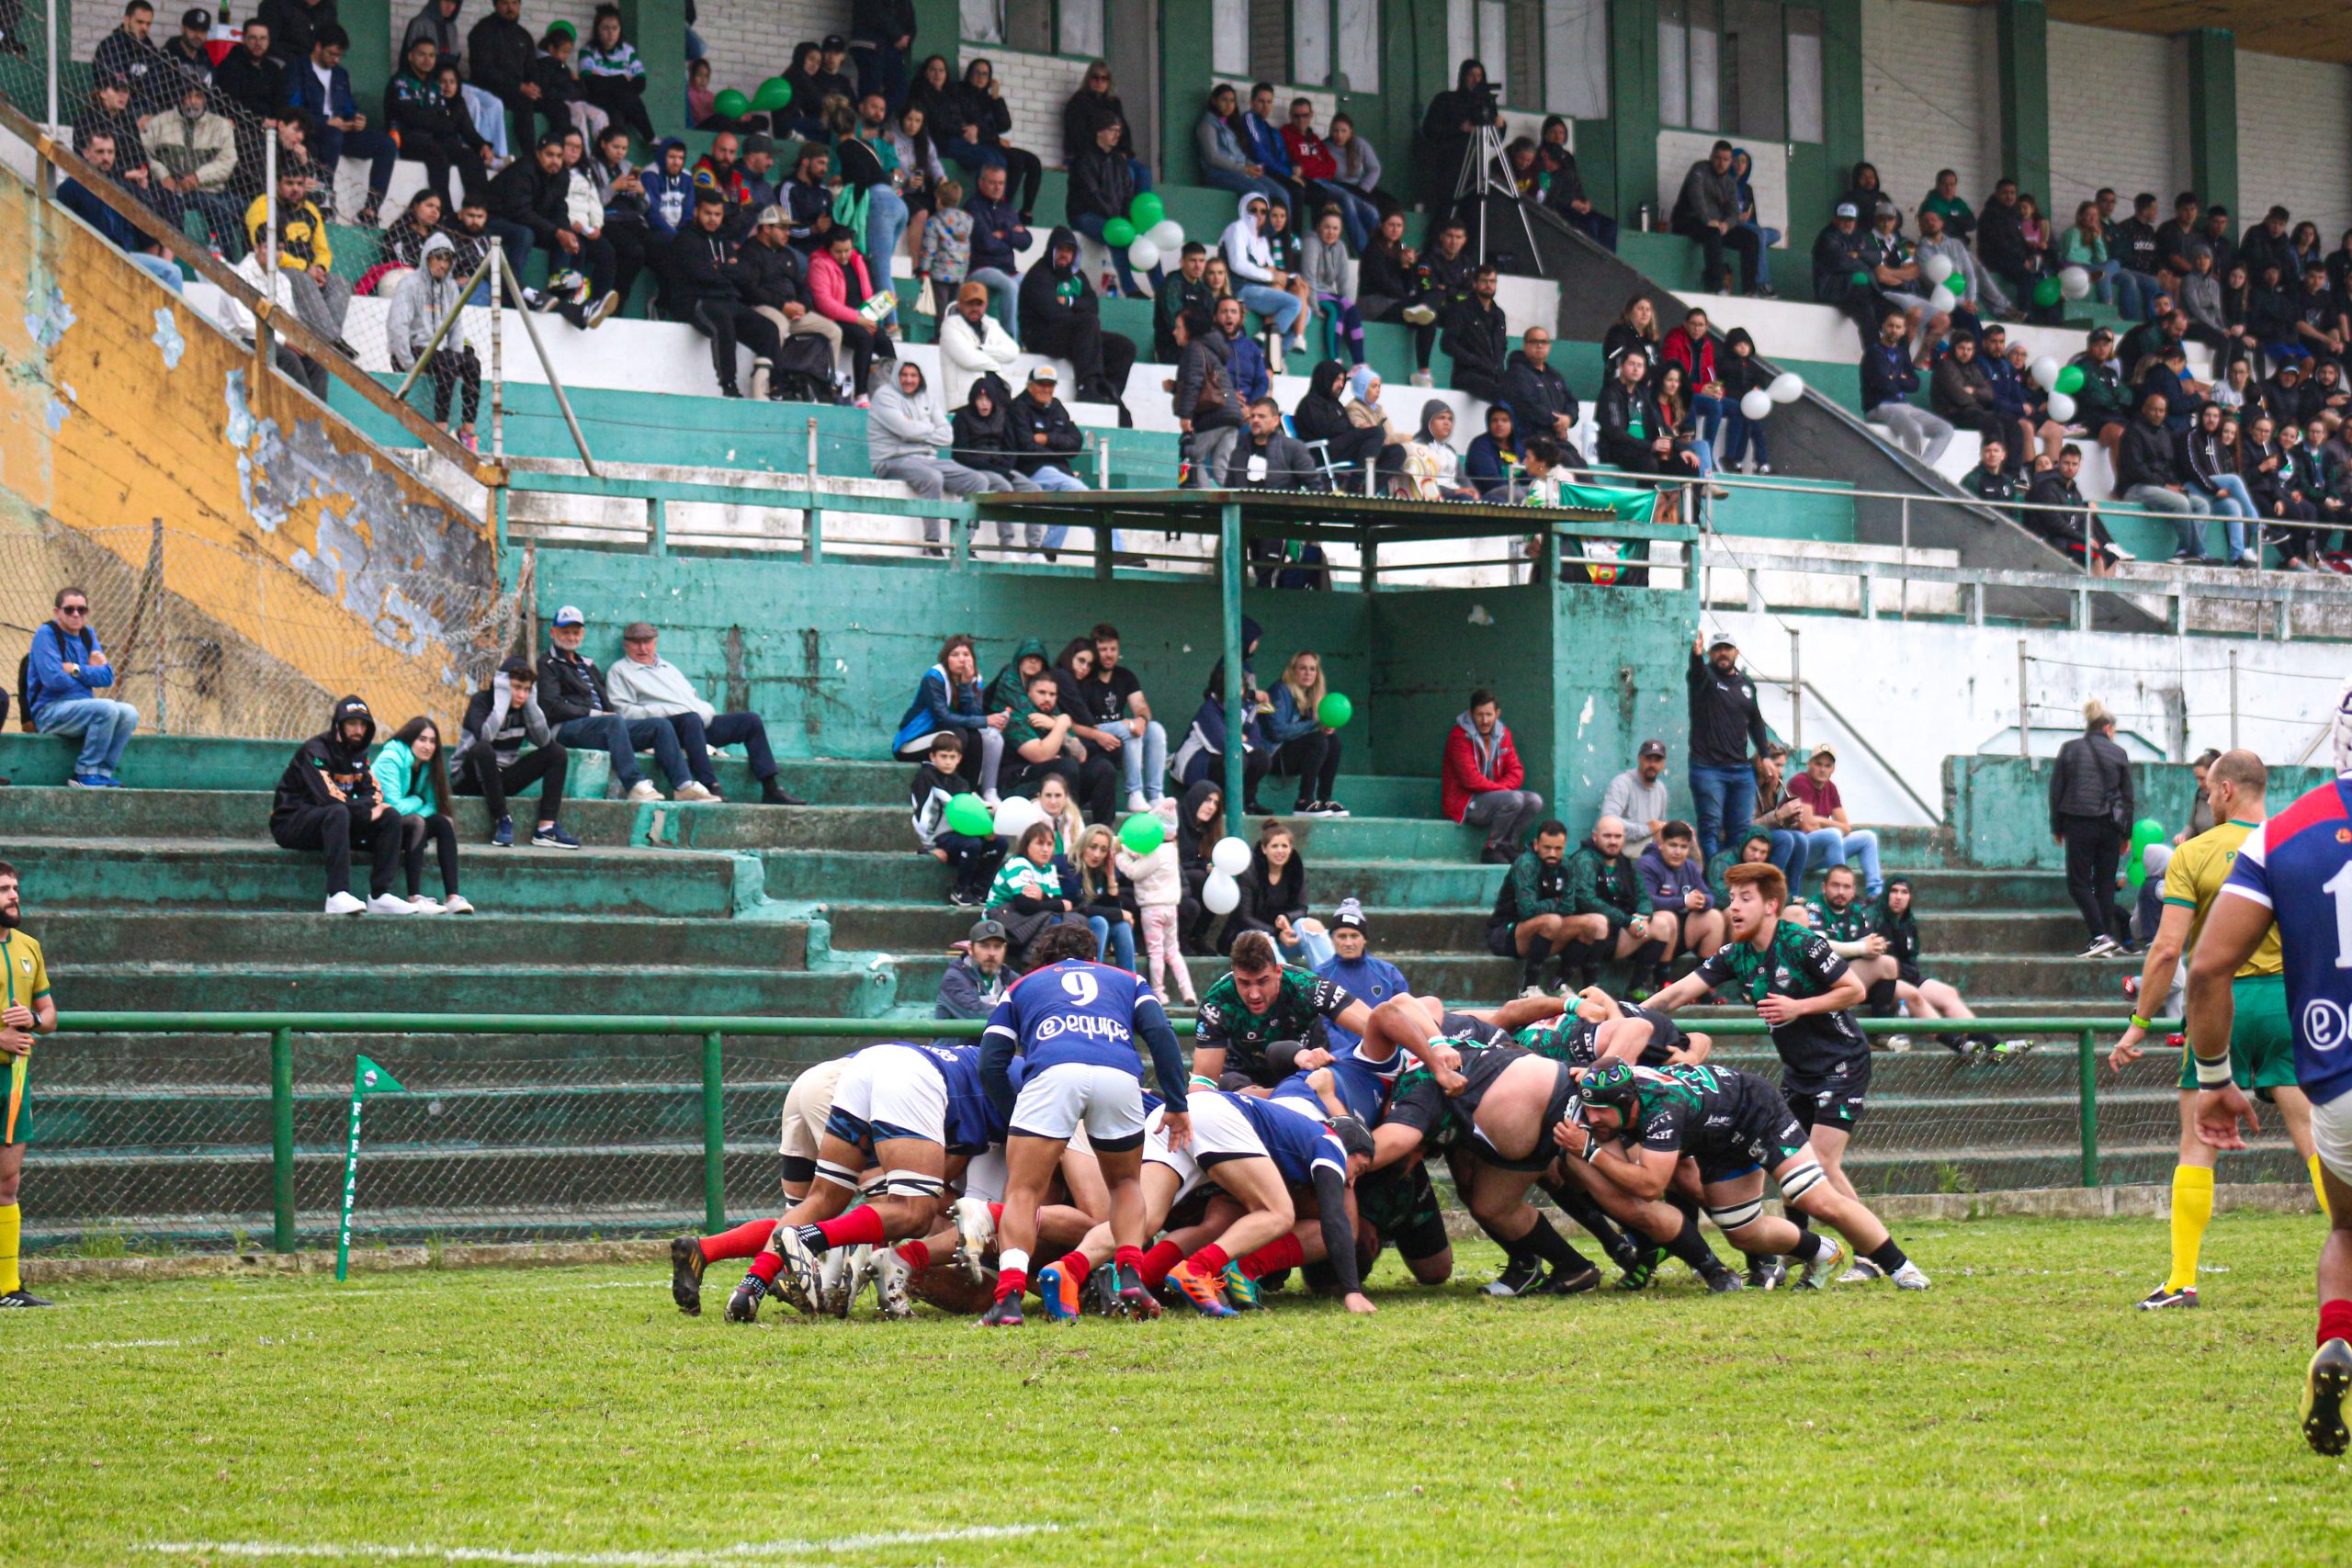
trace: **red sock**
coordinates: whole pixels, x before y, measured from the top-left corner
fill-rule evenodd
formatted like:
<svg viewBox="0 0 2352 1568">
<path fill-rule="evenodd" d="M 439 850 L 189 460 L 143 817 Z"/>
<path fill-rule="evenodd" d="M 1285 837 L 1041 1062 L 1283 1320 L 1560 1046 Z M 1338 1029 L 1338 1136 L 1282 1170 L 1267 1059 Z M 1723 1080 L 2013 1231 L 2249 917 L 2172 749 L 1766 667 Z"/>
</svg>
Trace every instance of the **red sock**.
<svg viewBox="0 0 2352 1568">
<path fill-rule="evenodd" d="M 1168 1274 L 1182 1258 L 1181 1248 L 1171 1242 L 1161 1241 L 1142 1255 L 1133 1266 L 1136 1268 L 1141 1282 L 1147 1289 L 1154 1288 L 1164 1282 Z"/>
<path fill-rule="evenodd" d="M 1133 1269 L 1140 1272 L 1144 1263 L 1144 1255 L 1141 1248 L 1135 1247 L 1114 1247 L 1114 1263 L 1116 1268 Z"/>
<path fill-rule="evenodd" d="M 933 1258 L 928 1243 L 919 1238 L 902 1243 L 895 1249 L 898 1256 L 919 1274 L 932 1267 Z"/>
<path fill-rule="evenodd" d="M 1010 1298 L 1018 1299 L 1027 1287 L 1027 1271 L 1023 1269 L 1001 1270 L 996 1289 L 995 1299 L 1001 1301 Z"/>
<path fill-rule="evenodd" d="M 1285 1269 L 1300 1267 L 1304 1264 L 1303 1246 L 1295 1235 L 1286 1234 L 1242 1259 L 1240 1265 L 1243 1275 L 1253 1280 Z"/>
<path fill-rule="evenodd" d="M 752 1257 L 764 1247 L 779 1222 L 775 1218 L 752 1221 L 700 1240 L 698 1246 L 706 1263 L 730 1258 Z"/>
<path fill-rule="evenodd" d="M 763 1251 L 752 1258 L 748 1270 L 749 1274 L 769 1283 L 774 1282 L 783 1264 L 783 1258 L 779 1253 Z"/>
<path fill-rule="evenodd" d="M 1091 1271 L 1091 1263 L 1083 1252 L 1074 1250 L 1062 1258 L 1057 1265 L 1073 1288 L 1081 1285 Z"/>
<path fill-rule="evenodd" d="M 1003 1213 L 1003 1205 L 1000 1202 L 991 1202 L 987 1205 L 992 1226 L 1001 1224 Z"/>
<path fill-rule="evenodd" d="M 2318 1342 L 2322 1344 L 2335 1338 L 2352 1340 L 2352 1299 L 2340 1298 L 2324 1302 L 2321 1305 L 2319 1317 Z"/>
<path fill-rule="evenodd" d="M 817 1228 L 825 1238 L 830 1248 L 864 1244 L 881 1244 L 888 1238 L 878 1212 L 862 1204 L 833 1219 L 820 1223 Z"/>
<path fill-rule="evenodd" d="M 1196 1272 L 1214 1278 L 1221 1272 L 1229 1259 L 1229 1256 L 1221 1246 L 1211 1244 L 1197 1250 L 1189 1260 L 1190 1265 Z"/>
</svg>

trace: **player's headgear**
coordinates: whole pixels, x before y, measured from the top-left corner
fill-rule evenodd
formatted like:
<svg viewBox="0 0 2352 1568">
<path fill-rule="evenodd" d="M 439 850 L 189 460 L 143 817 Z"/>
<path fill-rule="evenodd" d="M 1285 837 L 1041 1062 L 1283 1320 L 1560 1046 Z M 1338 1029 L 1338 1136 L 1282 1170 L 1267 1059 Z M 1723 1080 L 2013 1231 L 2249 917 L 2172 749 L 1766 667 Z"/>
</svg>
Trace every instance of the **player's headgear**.
<svg viewBox="0 0 2352 1568">
<path fill-rule="evenodd" d="M 1635 1076 L 1631 1066 L 1622 1060 L 1612 1059 L 1597 1066 L 1584 1076 L 1577 1087 L 1578 1095 L 1587 1106 L 1600 1106 L 1614 1110 L 1630 1122 L 1638 1111 L 1638 1091 Z"/>
<path fill-rule="evenodd" d="M 1344 1116 L 1334 1119 L 1330 1126 L 1347 1155 L 1372 1157 L 1374 1152 L 1374 1142 L 1372 1133 L 1354 1116 Z"/>
</svg>

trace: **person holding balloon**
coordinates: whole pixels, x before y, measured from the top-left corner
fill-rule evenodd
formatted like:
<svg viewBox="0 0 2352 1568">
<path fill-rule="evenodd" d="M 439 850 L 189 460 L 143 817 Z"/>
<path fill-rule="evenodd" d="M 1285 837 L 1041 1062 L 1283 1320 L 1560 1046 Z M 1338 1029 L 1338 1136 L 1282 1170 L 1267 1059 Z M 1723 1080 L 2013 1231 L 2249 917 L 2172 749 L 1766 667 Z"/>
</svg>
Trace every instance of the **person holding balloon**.
<svg viewBox="0 0 2352 1568">
<path fill-rule="evenodd" d="M 1119 145 L 1125 133 L 1125 122 L 1114 117 L 1098 117 L 1090 143 L 1069 152 L 1066 210 L 1070 226 L 1110 249 L 1121 294 L 1137 294 L 1134 265 L 1146 269 L 1156 295 L 1165 276 L 1159 263 L 1162 253 L 1154 226 L 1165 219 L 1139 224 L 1135 218 L 1156 209 L 1145 204 L 1133 178 L 1132 161 Z M 1181 246 L 1180 228 L 1174 236 Z"/>
<path fill-rule="evenodd" d="M 1350 814 L 1333 795 L 1343 750 L 1339 729 L 1351 715 L 1351 704 L 1345 696 L 1328 692 L 1318 655 L 1308 649 L 1293 654 L 1274 692 L 1272 710 L 1263 724 L 1274 747 L 1270 771 L 1293 776 L 1298 780 L 1297 816 L 1344 818 Z"/>
<path fill-rule="evenodd" d="M 1114 863 L 1131 893 L 1142 935 L 1151 987 L 1164 1006 L 1170 1000 L 1167 981 L 1170 968 L 1185 1006 L 1197 1006 L 1197 996 L 1181 953 L 1180 913 L 1187 891 L 1179 837 L 1169 834 L 1166 814 L 1172 814 L 1174 803 L 1164 801 L 1152 811 L 1133 814 L 1121 827 Z"/>
<path fill-rule="evenodd" d="M 910 784 L 913 829 L 922 851 L 955 871 L 955 882 L 949 901 L 962 908 L 980 904 L 1005 851 L 1002 842 L 995 837 L 991 814 L 961 771 L 966 750 L 961 737 L 951 729 L 933 734 L 925 761 L 918 767 Z"/>
</svg>

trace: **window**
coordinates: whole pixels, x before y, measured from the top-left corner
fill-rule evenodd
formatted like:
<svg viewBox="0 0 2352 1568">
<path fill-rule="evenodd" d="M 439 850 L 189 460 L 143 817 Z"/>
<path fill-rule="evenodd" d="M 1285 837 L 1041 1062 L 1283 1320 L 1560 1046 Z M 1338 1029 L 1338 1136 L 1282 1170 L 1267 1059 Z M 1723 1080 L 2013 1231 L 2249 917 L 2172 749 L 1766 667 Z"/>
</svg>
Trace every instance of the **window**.
<svg viewBox="0 0 2352 1568">
<path fill-rule="evenodd" d="M 1822 95 L 1821 30 L 1818 12 L 1786 7 L 1777 0 L 1661 0 L 1658 17 L 1660 119 L 1670 127 L 1768 141 L 1821 141 Z"/>
<path fill-rule="evenodd" d="M 968 40 L 1001 44 L 1005 40 L 999 0 L 960 0 L 961 37 Z"/>
<path fill-rule="evenodd" d="M 1822 36 L 1819 14 L 1810 10 L 1786 11 L 1786 64 L 1788 139 L 1794 141 L 1819 142 L 1824 140 L 1823 118 Z"/>
<path fill-rule="evenodd" d="M 1544 8 L 1544 87 L 1543 106 L 1547 111 L 1577 118 L 1603 118 L 1610 114 L 1609 78 L 1608 0 L 1557 0 Z"/>
<path fill-rule="evenodd" d="M 1331 85 L 1363 94 L 1376 92 L 1380 89 L 1380 54 L 1381 32 L 1378 0 L 1337 0 L 1335 25 L 1338 42 L 1338 73 Z"/>
<path fill-rule="evenodd" d="M 1286 0 L 1250 0 L 1249 33 L 1249 75 L 1257 80 L 1281 84 L 1289 80 L 1288 22 Z"/>
<path fill-rule="evenodd" d="M 1104 41 L 1104 0 L 958 0 L 963 39 L 973 41 L 991 43 L 1026 52 L 1074 54 L 1093 57 L 1102 53 Z"/>
<path fill-rule="evenodd" d="M 1301 85 L 1322 85 L 1329 81 L 1331 71 L 1331 7 L 1329 0 L 1297 0 L 1293 12 L 1290 74 L 1283 80 Z"/>
<path fill-rule="evenodd" d="M 1250 74 L 1250 0 L 1215 0 L 1213 14 L 1215 31 L 1213 49 L 1213 70 L 1219 77 L 1242 77 Z"/>
<path fill-rule="evenodd" d="M 1505 8 L 1504 48 L 1495 63 L 1505 85 L 1504 101 L 1514 106 L 1532 106 L 1540 103 L 1544 81 L 1544 46 L 1543 0 L 1508 0 Z"/>
<path fill-rule="evenodd" d="M 1485 65 L 1488 80 L 1501 86 L 1505 106 L 1586 118 L 1605 118 L 1609 112 L 1609 0 L 1450 0 L 1446 12 L 1449 79 L 1462 60 L 1476 58 Z M 1349 63 L 1348 51 L 1359 45 L 1369 56 L 1377 44 L 1369 28 L 1358 28 L 1348 18 L 1355 0 L 1342 0 L 1339 36 L 1342 69 L 1360 91 L 1365 83 Z"/>
</svg>

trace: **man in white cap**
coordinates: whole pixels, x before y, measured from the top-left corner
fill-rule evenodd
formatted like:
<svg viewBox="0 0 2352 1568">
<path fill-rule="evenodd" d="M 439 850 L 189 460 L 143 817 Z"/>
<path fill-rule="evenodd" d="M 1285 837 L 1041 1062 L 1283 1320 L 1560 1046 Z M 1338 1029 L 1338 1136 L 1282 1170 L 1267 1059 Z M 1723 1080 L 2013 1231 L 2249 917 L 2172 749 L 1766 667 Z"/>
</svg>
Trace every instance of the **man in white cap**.
<svg viewBox="0 0 2352 1568">
<path fill-rule="evenodd" d="M 635 757 L 639 749 L 652 750 L 678 801 L 701 803 L 716 797 L 694 778 L 672 720 L 665 717 L 622 718 L 608 694 L 604 672 L 581 651 L 585 637 L 584 615 L 575 604 L 560 606 L 553 618 L 549 646 L 541 658 L 539 704 L 558 739 L 570 748 L 608 752 L 615 778 L 629 801 L 660 800 L 662 792 L 641 773 Z"/>
</svg>

